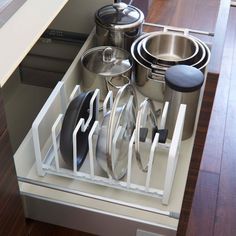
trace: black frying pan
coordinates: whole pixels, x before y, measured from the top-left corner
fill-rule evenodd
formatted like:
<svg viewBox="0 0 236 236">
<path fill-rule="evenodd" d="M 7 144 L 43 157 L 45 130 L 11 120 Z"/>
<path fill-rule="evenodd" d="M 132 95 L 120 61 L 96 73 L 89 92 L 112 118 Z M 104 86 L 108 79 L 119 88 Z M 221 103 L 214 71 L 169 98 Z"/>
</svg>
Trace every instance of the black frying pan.
<svg viewBox="0 0 236 236">
<path fill-rule="evenodd" d="M 67 109 L 63 120 L 60 138 L 60 149 L 62 156 L 63 160 L 72 168 L 73 164 L 73 132 L 77 124 L 81 118 L 85 118 L 85 123 L 89 116 L 89 109 L 90 101 L 94 92 L 95 91 L 90 91 L 82 93 L 78 96 L 72 100 Z M 96 118 L 95 113 L 96 115 L 96 101 L 93 109 L 93 116 L 91 121 L 88 127 L 84 133 L 80 129 L 77 134 L 77 168 L 79 169 L 82 165 L 84 161 L 88 151 L 88 136 L 94 122 Z"/>
</svg>

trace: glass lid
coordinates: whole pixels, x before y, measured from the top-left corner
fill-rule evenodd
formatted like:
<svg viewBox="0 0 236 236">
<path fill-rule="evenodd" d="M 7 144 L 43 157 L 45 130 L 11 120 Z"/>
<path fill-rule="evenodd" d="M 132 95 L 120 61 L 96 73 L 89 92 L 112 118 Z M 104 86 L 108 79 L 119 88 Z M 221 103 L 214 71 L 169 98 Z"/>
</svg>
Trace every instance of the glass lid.
<svg viewBox="0 0 236 236">
<path fill-rule="evenodd" d="M 129 70 L 132 66 L 132 59 L 130 54 L 124 50 L 114 47 L 107 47 L 101 46 L 103 47 L 96 47 L 91 49 L 87 51 L 86 55 L 83 57 L 82 62 L 83 64 L 89 71 L 99 75 L 106 76 L 112 76 L 121 74 Z"/>
<path fill-rule="evenodd" d="M 140 12 L 135 8 L 122 2 L 118 3 L 115 3 L 111 5 L 108 5 L 98 10 L 98 11 L 96 14 L 96 16 L 100 23 L 104 25 L 122 25 L 134 23 L 140 19 Z"/>
</svg>

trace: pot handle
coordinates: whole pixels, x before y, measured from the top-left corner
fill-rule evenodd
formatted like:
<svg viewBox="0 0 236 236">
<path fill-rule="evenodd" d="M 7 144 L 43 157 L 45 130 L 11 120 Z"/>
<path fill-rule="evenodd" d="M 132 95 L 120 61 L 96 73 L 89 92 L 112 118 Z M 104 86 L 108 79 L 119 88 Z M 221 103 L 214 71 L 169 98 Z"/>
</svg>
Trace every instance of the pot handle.
<svg viewBox="0 0 236 236">
<path fill-rule="evenodd" d="M 130 83 L 130 79 L 126 76 L 122 74 L 121 76 L 116 77 L 112 77 L 107 80 L 108 83 L 113 87 L 117 89 L 119 89 L 126 84 Z M 117 85 L 113 82 L 112 81 L 112 80 L 117 79 L 119 78 L 123 78 L 124 80 L 122 81 L 124 81 L 122 85 Z"/>
<path fill-rule="evenodd" d="M 148 74 L 149 79 L 156 80 L 164 83 L 164 74 L 162 74 L 159 72 L 157 71 L 159 70 L 151 69 L 150 70 Z"/>
<path fill-rule="evenodd" d="M 164 32 L 172 32 L 183 33 L 183 35 L 188 36 L 190 32 L 189 33 L 189 29 L 185 28 L 179 28 L 168 26 L 164 26 L 163 31 Z"/>
<path fill-rule="evenodd" d="M 122 74 L 116 77 L 110 77 L 106 78 L 106 81 L 107 91 L 111 91 L 113 92 L 113 96 L 115 97 L 119 89 L 125 85 L 130 83 L 130 79 L 126 76 Z M 116 84 L 115 81 L 116 79 L 119 83 L 121 78 L 122 79 L 121 84 Z"/>
<path fill-rule="evenodd" d="M 147 77 L 148 80 L 157 81 L 158 83 L 162 83 L 165 84 L 165 82 L 163 76 L 164 75 L 154 74 L 154 73 Z"/>
<path fill-rule="evenodd" d="M 209 36 L 214 37 L 214 32 L 210 32 L 198 30 L 184 28 L 176 27 L 172 27 L 165 25 L 158 24 L 146 22 L 144 22 L 143 25 L 146 26 L 161 28 L 165 29 L 165 28 L 170 31 L 173 30 L 171 31 L 182 32 L 182 34 L 185 30 L 189 32 L 187 33 L 192 33 L 196 34 L 205 35 Z"/>
<path fill-rule="evenodd" d="M 164 66 L 160 66 L 155 64 L 152 64 L 150 65 L 152 70 L 155 72 L 157 69 L 157 71 L 160 70 L 164 70 L 162 69 L 166 70 L 168 68 Z"/>
</svg>

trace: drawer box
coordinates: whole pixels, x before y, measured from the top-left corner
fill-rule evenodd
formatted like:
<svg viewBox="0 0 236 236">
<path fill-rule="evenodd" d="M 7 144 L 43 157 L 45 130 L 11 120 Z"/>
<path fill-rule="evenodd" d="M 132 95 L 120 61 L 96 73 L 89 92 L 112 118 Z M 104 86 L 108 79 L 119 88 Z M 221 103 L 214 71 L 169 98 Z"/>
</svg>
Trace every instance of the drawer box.
<svg viewBox="0 0 236 236">
<path fill-rule="evenodd" d="M 194 136 L 190 139 L 183 142 L 183 147 L 180 152 L 180 161 L 178 164 L 169 205 L 167 206 L 163 205 L 160 199 L 138 195 L 124 191 L 82 182 L 68 178 L 47 174 L 43 177 L 38 176 L 35 160 L 35 155 L 32 134 L 31 129 L 14 155 L 16 165 L 17 173 L 20 183 L 20 187 L 23 199 L 24 199 L 26 216 L 38 220 L 60 225 L 101 235 L 110 235 L 112 230 L 116 231 L 112 235 L 135 235 L 138 229 L 166 235 L 175 235 L 178 225 L 178 219 L 161 214 L 155 213 L 155 208 L 162 210 L 164 212 L 180 212 L 191 155 L 191 151 L 193 146 Z M 67 96 L 69 96 L 76 85 L 80 83 L 80 58 L 84 51 L 94 45 L 94 31 L 93 31 L 77 55 L 62 79 Z M 95 219 L 99 214 L 99 219 L 93 220 L 88 223 L 85 219 L 82 224 L 73 218 L 76 217 L 86 219 L 90 218 Z M 164 167 L 166 164 L 166 159 L 160 159 L 160 166 Z M 84 166 L 85 170 L 89 164 L 88 158 L 87 157 Z M 110 222 L 109 227 L 99 227 L 103 224 L 106 224 L 106 222 Z M 67 220 L 60 219 L 60 215 L 67 215 Z M 48 106 L 51 96 L 50 96 L 45 106 Z M 57 90 L 53 89 L 53 93 Z"/>
<path fill-rule="evenodd" d="M 60 79 L 57 75 L 63 76 L 62 80 L 67 95 L 71 93 L 76 85 L 81 83 L 79 61 L 84 51 L 94 45 L 94 30 L 88 38 L 67 69 L 68 64 L 61 70 L 61 64 L 56 64 L 60 61 L 67 61 L 68 58 L 61 58 L 56 47 L 51 55 L 45 54 L 41 55 L 42 51 L 35 46 L 8 81 L 3 88 L 5 91 L 3 95 L 4 97 L 9 129 L 15 154 L 14 158 L 25 210 L 26 217 L 46 222 L 60 225 L 101 235 L 135 235 L 137 231 L 143 230 L 158 234 L 171 235 L 175 235 L 178 225 L 178 219 L 165 215 L 164 213 L 169 211 L 180 212 L 181 208 L 194 137 L 184 142 L 181 151 L 181 162 L 179 162 L 174 182 L 173 193 L 168 206 L 164 206 L 159 199 L 155 199 L 121 191 L 107 188 L 70 179 L 48 174 L 43 177 L 38 176 L 36 168 L 34 147 L 33 143 L 31 125 L 33 121 L 49 96 L 54 90 L 48 88 L 36 86 L 38 82 L 33 85 L 26 84 L 22 84 L 22 80 L 26 82 L 28 78 L 21 78 L 21 76 L 28 77 L 30 82 L 33 76 L 38 81 L 41 76 L 48 77 L 43 73 L 53 68 L 51 72 L 55 72 L 55 80 Z M 104 4 L 104 1 L 85 1 L 83 3 L 83 10 L 78 14 L 78 10 L 82 1 L 71 0 L 65 7 L 48 29 L 52 29 L 85 34 L 91 31 L 93 24 L 90 25 L 92 12 L 90 6 L 95 9 Z M 51 64 L 45 65 L 38 60 L 32 62 L 32 54 L 37 55 L 40 59 L 47 56 L 58 59 Z M 12 118 L 17 106 L 20 117 L 18 123 Z M 163 214 L 158 214 L 151 210 L 155 207 L 162 210 Z M 69 11 L 73 20 L 64 21 Z M 41 73 L 32 70 L 31 65 L 36 69 Z M 88 26 L 86 20 L 89 15 L 89 19 Z M 77 15 L 79 19 L 75 21 Z M 142 205 L 146 206 L 142 209 Z"/>
</svg>

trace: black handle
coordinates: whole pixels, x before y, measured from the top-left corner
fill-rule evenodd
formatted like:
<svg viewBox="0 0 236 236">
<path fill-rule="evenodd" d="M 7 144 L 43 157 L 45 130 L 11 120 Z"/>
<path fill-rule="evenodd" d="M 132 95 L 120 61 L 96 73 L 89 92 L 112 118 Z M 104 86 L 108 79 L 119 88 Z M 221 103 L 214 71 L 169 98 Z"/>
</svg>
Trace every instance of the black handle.
<svg viewBox="0 0 236 236">
<path fill-rule="evenodd" d="M 159 140 L 157 140 L 161 143 L 165 143 L 168 135 L 168 130 L 166 129 L 158 129 L 157 125 L 156 128 L 155 126 L 152 130 L 152 140 L 154 140 L 155 134 L 158 133 L 159 133 Z"/>
</svg>

